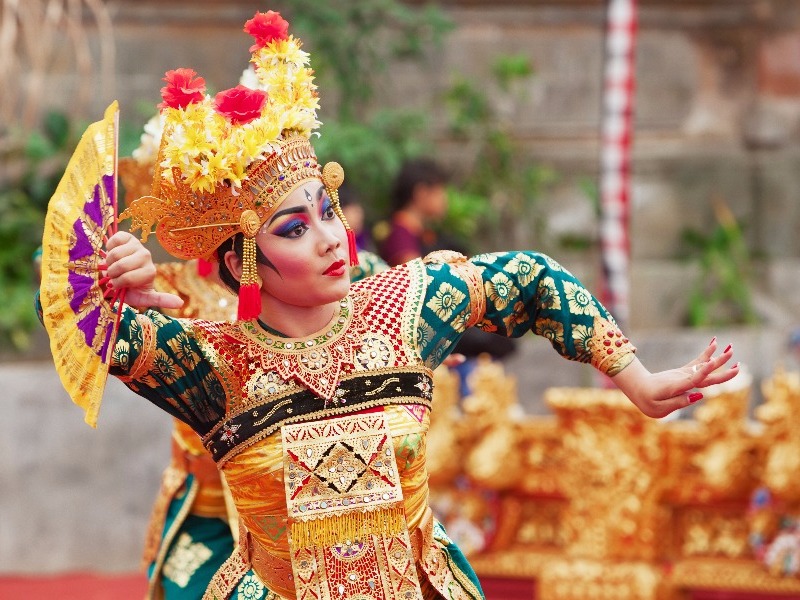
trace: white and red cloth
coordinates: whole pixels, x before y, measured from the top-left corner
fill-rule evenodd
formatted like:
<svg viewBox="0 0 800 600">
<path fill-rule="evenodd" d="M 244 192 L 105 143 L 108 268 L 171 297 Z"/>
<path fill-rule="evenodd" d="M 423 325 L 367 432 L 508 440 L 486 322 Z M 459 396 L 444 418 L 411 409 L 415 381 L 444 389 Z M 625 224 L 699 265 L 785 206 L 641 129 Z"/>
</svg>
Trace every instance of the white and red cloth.
<svg viewBox="0 0 800 600">
<path fill-rule="evenodd" d="M 605 45 L 604 80 L 601 131 L 600 184 L 601 224 L 600 230 L 602 262 L 604 279 L 603 301 L 622 326 L 629 320 L 629 271 L 630 255 L 629 222 L 632 127 L 635 85 L 635 44 L 637 29 L 637 0 L 608 0 Z"/>
</svg>

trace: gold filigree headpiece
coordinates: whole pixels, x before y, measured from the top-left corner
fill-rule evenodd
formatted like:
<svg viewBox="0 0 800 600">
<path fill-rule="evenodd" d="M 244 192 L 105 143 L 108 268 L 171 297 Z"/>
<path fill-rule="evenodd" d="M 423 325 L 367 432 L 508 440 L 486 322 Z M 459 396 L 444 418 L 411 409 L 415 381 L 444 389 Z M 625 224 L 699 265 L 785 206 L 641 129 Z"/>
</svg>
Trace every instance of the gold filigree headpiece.
<svg viewBox="0 0 800 600">
<path fill-rule="evenodd" d="M 253 319 L 260 314 L 260 279 L 257 273 L 255 235 L 292 190 L 311 179 L 323 182 L 335 209 L 347 228 L 352 264 L 355 253 L 354 237 L 339 208 L 337 190 L 343 179 L 341 168 L 335 162 L 337 177 L 324 177 L 308 138 L 319 125 L 316 116 L 318 101 L 308 54 L 302 51 L 300 41 L 288 34 L 288 24 L 277 12 L 257 13 L 243 28 L 255 38 L 251 58 L 259 84 L 255 89 L 241 85 L 219 93 L 213 99 L 205 94 L 205 81 L 189 68 L 167 72 L 160 107 L 164 125 L 157 156 L 151 194 L 133 201 L 120 217 L 132 219 L 131 230 L 141 229 L 143 241 L 154 231 L 161 245 L 172 255 L 184 259 L 200 258 L 214 261 L 216 249 L 226 240 L 239 233 L 244 234 L 244 251 L 239 296 L 239 319 Z"/>
</svg>

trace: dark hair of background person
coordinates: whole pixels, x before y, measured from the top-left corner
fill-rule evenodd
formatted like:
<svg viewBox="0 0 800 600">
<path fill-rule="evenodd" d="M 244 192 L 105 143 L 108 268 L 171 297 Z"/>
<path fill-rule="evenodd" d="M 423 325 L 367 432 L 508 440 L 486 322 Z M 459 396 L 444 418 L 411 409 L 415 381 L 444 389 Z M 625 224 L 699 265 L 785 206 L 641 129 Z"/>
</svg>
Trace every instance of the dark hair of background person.
<svg viewBox="0 0 800 600">
<path fill-rule="evenodd" d="M 406 161 L 395 178 L 390 195 L 390 209 L 392 213 L 396 212 L 405 208 L 412 198 L 416 185 L 423 184 L 430 186 L 439 185 L 447 185 L 450 178 L 449 174 L 436 162 L 427 158 L 417 158 Z"/>
<path fill-rule="evenodd" d="M 354 187 L 345 182 L 338 188 L 339 203 L 342 208 L 354 205 L 361 205 L 361 199 L 359 194 Z"/>
</svg>

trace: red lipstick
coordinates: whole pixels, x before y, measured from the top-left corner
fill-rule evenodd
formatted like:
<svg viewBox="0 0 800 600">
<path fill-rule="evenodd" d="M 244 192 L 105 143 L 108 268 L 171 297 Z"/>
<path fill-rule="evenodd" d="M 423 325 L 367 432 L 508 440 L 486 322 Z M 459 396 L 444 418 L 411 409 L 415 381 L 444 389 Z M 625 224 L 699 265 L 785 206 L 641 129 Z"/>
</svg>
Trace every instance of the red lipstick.
<svg viewBox="0 0 800 600">
<path fill-rule="evenodd" d="M 345 264 L 344 260 L 339 260 L 335 262 L 324 271 L 324 275 L 336 277 L 341 276 L 344 272 Z"/>
</svg>

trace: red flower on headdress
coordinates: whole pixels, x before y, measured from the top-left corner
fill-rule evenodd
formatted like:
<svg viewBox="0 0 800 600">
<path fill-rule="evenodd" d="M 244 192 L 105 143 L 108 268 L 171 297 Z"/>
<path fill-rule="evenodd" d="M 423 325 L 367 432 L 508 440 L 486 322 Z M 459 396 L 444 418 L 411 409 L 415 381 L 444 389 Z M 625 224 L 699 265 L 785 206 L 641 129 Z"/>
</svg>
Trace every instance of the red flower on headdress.
<svg viewBox="0 0 800 600">
<path fill-rule="evenodd" d="M 215 97 L 214 102 L 217 112 L 225 116 L 230 122 L 238 124 L 245 124 L 259 117 L 267 99 L 267 92 L 260 90 L 254 90 L 241 85 L 218 93 Z"/>
<path fill-rule="evenodd" d="M 275 40 L 284 40 L 288 38 L 288 22 L 282 18 L 280 14 L 271 10 L 266 13 L 257 12 L 254 17 L 246 22 L 244 26 L 244 31 L 254 37 L 256 43 L 248 49 L 251 53 L 265 46 Z"/>
<path fill-rule="evenodd" d="M 167 71 L 163 79 L 168 84 L 161 89 L 161 94 L 163 101 L 158 108 L 184 108 L 188 105 L 194 103 L 199 102 L 203 99 L 205 92 L 205 80 L 201 77 L 196 77 L 197 73 L 193 70 L 189 68 L 179 68 L 179 69 Z"/>
</svg>

